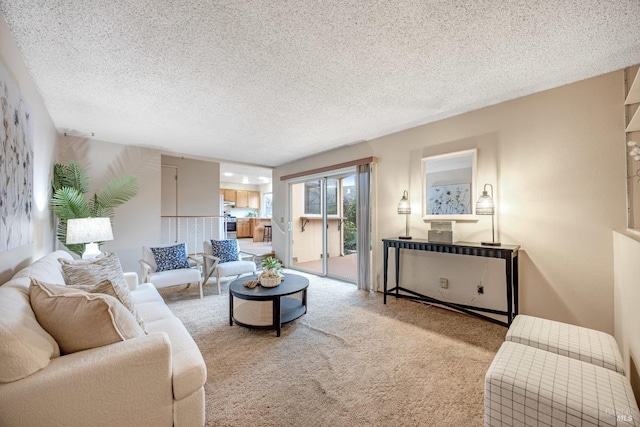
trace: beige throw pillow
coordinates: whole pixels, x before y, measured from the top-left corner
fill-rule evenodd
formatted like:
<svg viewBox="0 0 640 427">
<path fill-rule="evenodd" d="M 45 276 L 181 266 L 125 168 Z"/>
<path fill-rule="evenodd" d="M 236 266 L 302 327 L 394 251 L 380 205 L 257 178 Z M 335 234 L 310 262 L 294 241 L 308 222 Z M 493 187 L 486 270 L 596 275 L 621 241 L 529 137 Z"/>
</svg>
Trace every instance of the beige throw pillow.
<svg viewBox="0 0 640 427">
<path fill-rule="evenodd" d="M 144 335 L 145 333 L 130 312 L 114 297 L 100 293 L 89 293 L 80 289 L 44 283 L 32 278 L 29 290 L 32 308 L 40 325 L 54 338 L 60 347 L 61 353 L 66 354 L 102 346 Z"/>
<path fill-rule="evenodd" d="M 117 298 L 134 316 L 144 330 L 144 322 L 137 312 L 131 296 L 128 284 L 124 276 L 120 262 L 117 256 L 113 253 L 93 259 L 83 260 L 69 260 L 60 258 L 59 261 L 62 266 L 63 275 L 67 286 L 77 288 L 94 293 L 105 293 Z"/>
</svg>

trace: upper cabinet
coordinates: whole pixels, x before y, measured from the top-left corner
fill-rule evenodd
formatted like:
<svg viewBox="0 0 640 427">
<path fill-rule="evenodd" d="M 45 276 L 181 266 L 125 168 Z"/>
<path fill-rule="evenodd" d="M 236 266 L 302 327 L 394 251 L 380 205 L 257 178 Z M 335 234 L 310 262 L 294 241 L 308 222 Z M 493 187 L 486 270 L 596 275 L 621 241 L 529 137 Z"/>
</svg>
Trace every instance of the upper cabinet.
<svg viewBox="0 0 640 427">
<path fill-rule="evenodd" d="M 248 192 L 244 190 L 237 190 L 236 204 L 235 207 L 238 208 L 245 208 L 249 206 L 248 203 Z"/>
<path fill-rule="evenodd" d="M 224 193 L 224 200 L 230 202 L 235 202 L 234 207 L 237 208 L 243 208 L 260 209 L 260 192 L 256 191 L 241 190 L 223 189 L 220 191 Z"/>
<path fill-rule="evenodd" d="M 249 208 L 258 209 L 260 208 L 260 192 L 249 191 L 248 194 L 248 206 Z"/>
<path fill-rule="evenodd" d="M 224 201 L 232 202 L 236 202 L 237 200 L 237 194 L 236 190 L 226 189 L 221 190 L 224 191 Z"/>
</svg>

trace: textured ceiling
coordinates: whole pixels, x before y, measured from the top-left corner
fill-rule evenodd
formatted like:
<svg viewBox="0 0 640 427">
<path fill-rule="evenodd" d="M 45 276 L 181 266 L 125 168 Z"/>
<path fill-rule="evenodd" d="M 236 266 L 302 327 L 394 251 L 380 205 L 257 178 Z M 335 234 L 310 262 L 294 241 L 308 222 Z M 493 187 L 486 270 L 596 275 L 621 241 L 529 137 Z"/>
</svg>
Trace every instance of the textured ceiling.
<svg viewBox="0 0 640 427">
<path fill-rule="evenodd" d="M 282 1 L 139 0 L 83 1 L 0 0 L 0 9 L 8 23 L 56 126 L 62 131 L 92 134 L 99 140 L 152 147 L 180 153 L 269 166 L 275 166 L 339 146 L 354 143 L 632 65 L 640 62 L 640 0 L 516 0 Z"/>
</svg>

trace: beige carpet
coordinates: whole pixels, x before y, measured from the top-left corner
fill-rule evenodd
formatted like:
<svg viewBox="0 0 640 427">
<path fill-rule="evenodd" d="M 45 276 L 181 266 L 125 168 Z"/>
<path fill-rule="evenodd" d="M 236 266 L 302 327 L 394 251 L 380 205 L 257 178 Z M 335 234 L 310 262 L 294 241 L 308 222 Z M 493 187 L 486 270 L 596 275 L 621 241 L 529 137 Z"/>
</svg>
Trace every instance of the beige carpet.
<svg viewBox="0 0 640 427">
<path fill-rule="evenodd" d="M 479 319 L 410 301 L 390 299 L 385 307 L 381 295 L 357 290 L 354 285 L 307 275 L 310 279 L 307 314 L 283 327 L 282 336 L 278 339 L 274 331 L 252 330 L 235 325 L 229 326 L 228 309 L 228 281 L 223 286 L 221 295 L 216 295 L 215 286 L 207 285 L 204 299 L 200 301 L 196 288 L 164 295 L 170 307 L 191 333 L 203 354 L 208 370 L 206 393 L 206 426 L 481 426 L 483 413 L 483 378 L 506 333 L 506 328 Z"/>
</svg>

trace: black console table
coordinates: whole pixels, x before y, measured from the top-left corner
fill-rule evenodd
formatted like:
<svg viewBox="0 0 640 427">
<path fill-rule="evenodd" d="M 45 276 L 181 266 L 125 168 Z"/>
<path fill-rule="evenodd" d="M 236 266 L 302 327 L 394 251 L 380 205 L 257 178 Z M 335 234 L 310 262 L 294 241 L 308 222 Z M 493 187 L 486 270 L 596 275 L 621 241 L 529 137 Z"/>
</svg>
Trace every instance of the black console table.
<svg viewBox="0 0 640 427">
<path fill-rule="evenodd" d="M 472 242 L 440 243 L 435 243 L 420 239 L 407 240 L 394 238 L 383 239 L 384 249 L 384 304 L 386 304 L 387 295 L 438 304 L 508 327 L 518 312 L 518 253 L 520 246 L 514 245 L 487 246 Z M 460 255 L 476 256 L 505 259 L 506 293 L 506 311 L 497 310 L 443 301 L 400 287 L 400 249 L 446 253 Z M 388 264 L 388 248 L 395 248 L 395 269 L 396 287 L 387 290 Z M 506 316 L 506 323 L 481 313 L 488 313 Z"/>
</svg>

